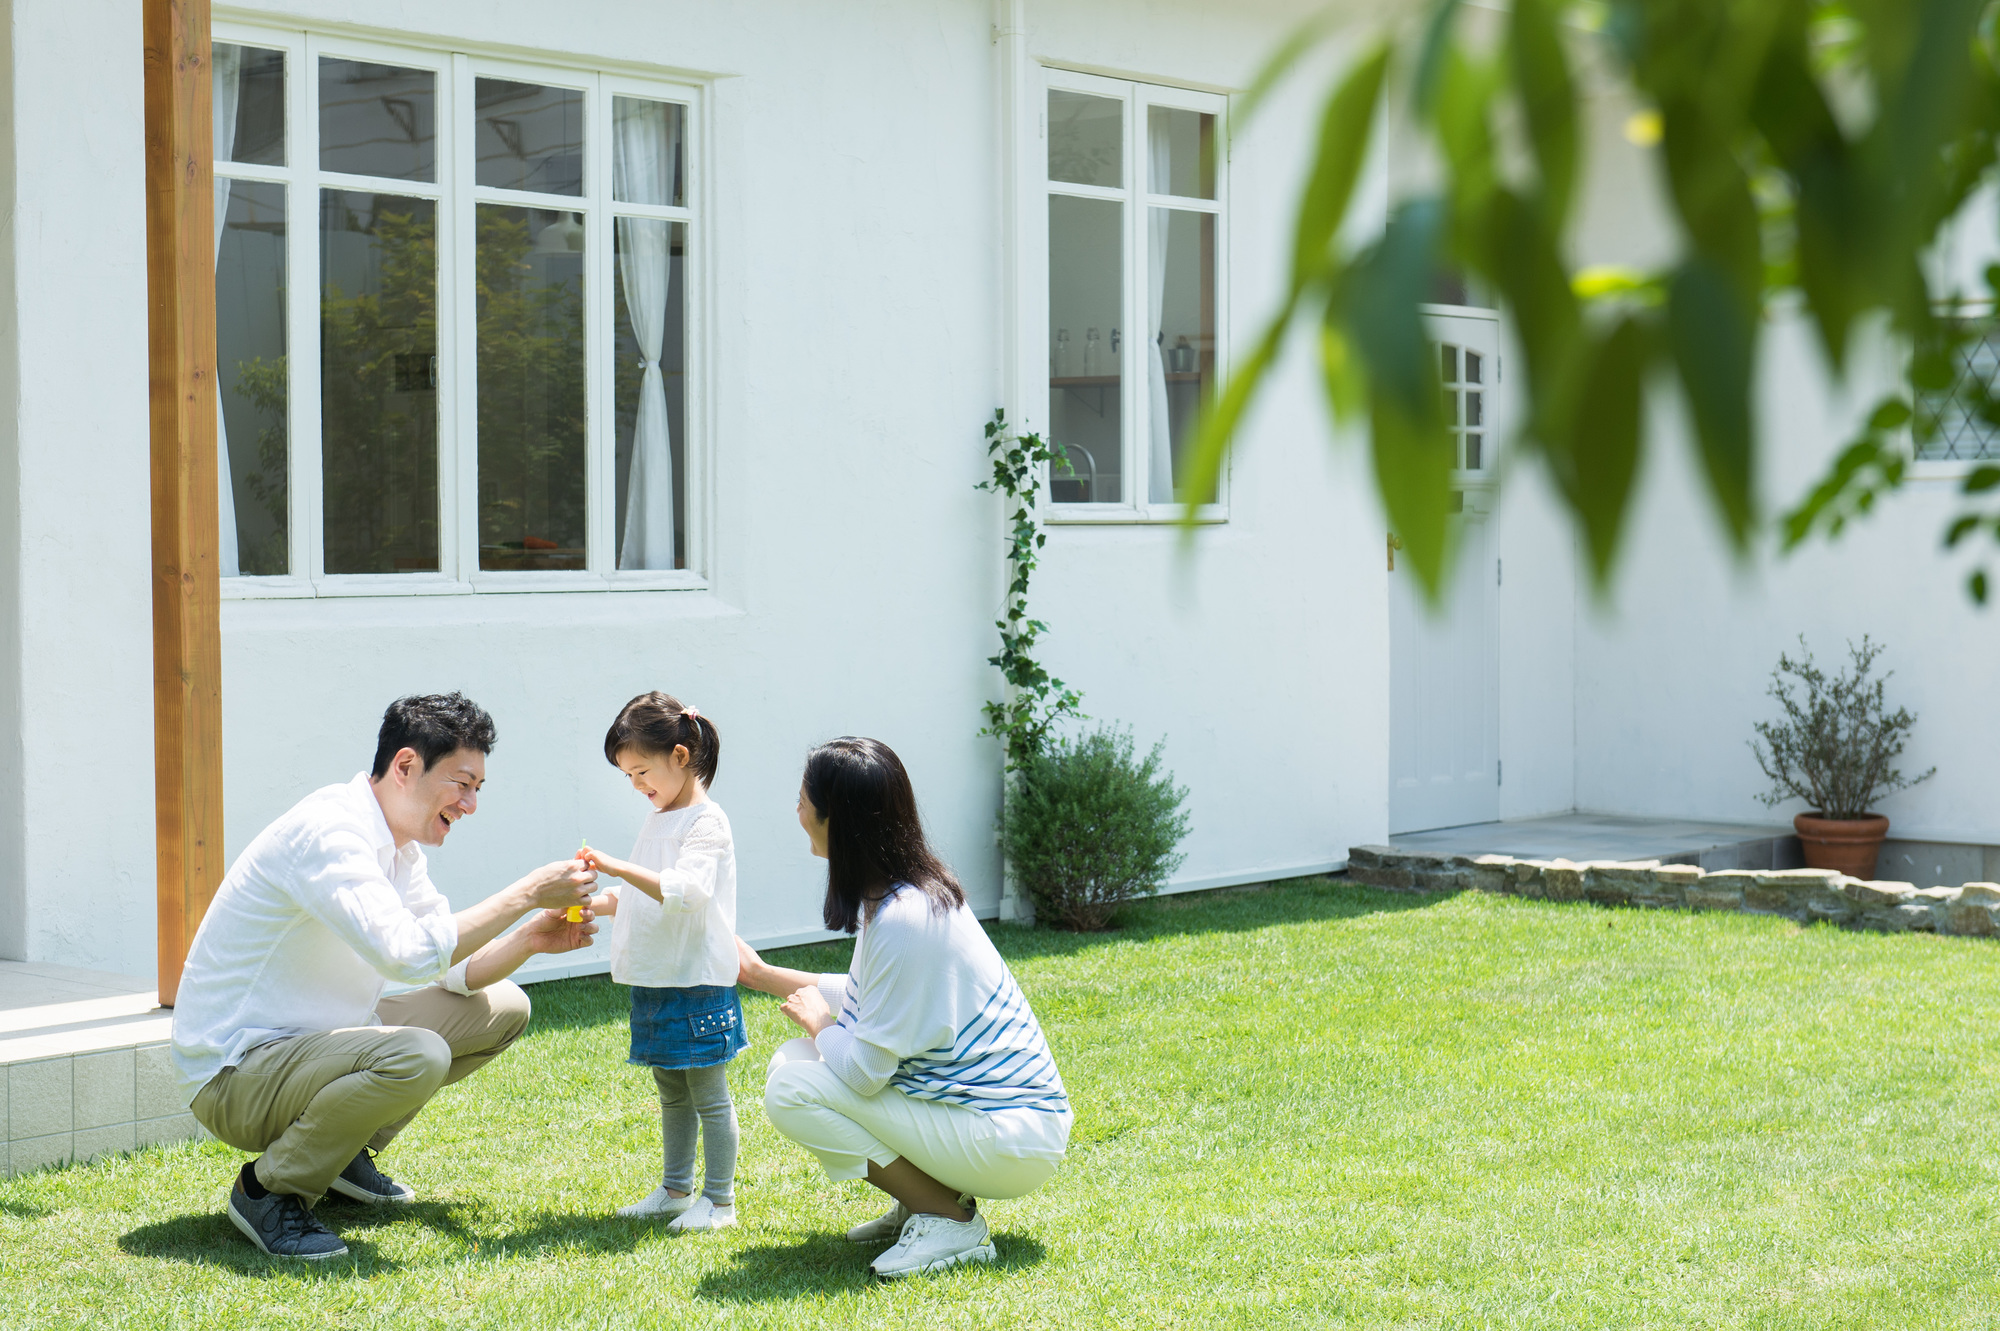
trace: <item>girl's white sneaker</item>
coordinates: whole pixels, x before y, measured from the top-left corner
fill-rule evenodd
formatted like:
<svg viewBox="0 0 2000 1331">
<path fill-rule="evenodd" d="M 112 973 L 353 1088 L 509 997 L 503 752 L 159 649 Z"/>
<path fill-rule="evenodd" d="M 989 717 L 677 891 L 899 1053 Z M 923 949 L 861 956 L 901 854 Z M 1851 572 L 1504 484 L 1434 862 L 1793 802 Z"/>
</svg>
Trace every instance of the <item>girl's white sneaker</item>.
<svg viewBox="0 0 2000 1331">
<path fill-rule="evenodd" d="M 871 1266 L 878 1278 L 885 1280 L 946 1270 L 959 1264 L 992 1262 L 996 1255 L 985 1218 L 976 1212 L 969 1221 L 958 1222 L 937 1214 L 915 1214 L 907 1221 L 896 1244 L 874 1260 Z"/>
<path fill-rule="evenodd" d="M 667 1226 L 671 1230 L 684 1232 L 713 1230 L 737 1226 L 735 1206 L 716 1206 L 707 1196 L 702 1196 Z"/>
<path fill-rule="evenodd" d="M 621 1217 L 639 1219 L 653 1219 L 678 1217 L 690 1209 L 695 1202 L 692 1196 L 673 1197 L 663 1184 L 642 1200 L 618 1209 L 616 1214 Z"/>
</svg>

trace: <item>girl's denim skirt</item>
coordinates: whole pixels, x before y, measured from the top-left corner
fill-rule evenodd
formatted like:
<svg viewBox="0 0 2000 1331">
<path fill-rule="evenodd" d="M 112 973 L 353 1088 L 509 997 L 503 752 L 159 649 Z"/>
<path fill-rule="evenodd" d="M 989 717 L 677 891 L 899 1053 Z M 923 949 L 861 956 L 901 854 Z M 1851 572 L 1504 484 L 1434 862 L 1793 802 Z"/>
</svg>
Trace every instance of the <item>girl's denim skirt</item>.
<svg viewBox="0 0 2000 1331">
<path fill-rule="evenodd" d="M 630 1063 L 666 1069 L 705 1068 L 729 1061 L 748 1046 L 743 1015 L 736 985 L 657 988 L 635 986 L 631 988 Z"/>
</svg>

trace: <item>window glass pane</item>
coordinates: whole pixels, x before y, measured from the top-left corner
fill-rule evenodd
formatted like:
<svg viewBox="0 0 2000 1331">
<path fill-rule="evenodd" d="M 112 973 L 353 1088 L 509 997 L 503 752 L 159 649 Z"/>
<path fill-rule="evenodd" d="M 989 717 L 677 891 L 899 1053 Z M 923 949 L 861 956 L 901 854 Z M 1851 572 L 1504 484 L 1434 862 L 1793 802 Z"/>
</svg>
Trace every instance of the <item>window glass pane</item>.
<svg viewBox="0 0 2000 1331">
<path fill-rule="evenodd" d="M 583 127 L 583 95 L 581 91 L 482 77 L 475 87 L 475 181 L 479 186 L 575 196 L 582 195 Z"/>
<path fill-rule="evenodd" d="M 623 97 L 613 98 L 613 175 L 614 197 L 617 202 L 685 207 L 685 107 L 678 104 Z"/>
<path fill-rule="evenodd" d="M 1117 202 L 1052 195 L 1049 199 L 1050 439 L 1067 450 L 1071 474 L 1058 467 L 1052 473 L 1051 497 L 1057 502 L 1120 502 L 1122 494 L 1121 405 L 1122 205 Z"/>
<path fill-rule="evenodd" d="M 1122 142 L 1124 104 L 1120 100 L 1051 89 L 1048 104 L 1049 180 L 1117 188 L 1123 187 Z"/>
<path fill-rule="evenodd" d="M 328 57 L 320 59 L 320 163 L 322 170 L 418 181 L 435 181 L 435 72 Z"/>
<path fill-rule="evenodd" d="M 480 568 L 490 570 L 582 570 L 586 565 L 586 406 L 583 311 L 584 229 L 574 213 L 484 204 L 477 208 L 478 469 Z"/>
<path fill-rule="evenodd" d="M 284 52 L 217 42 L 213 45 L 212 70 L 214 129 L 217 161 L 283 166 L 285 142 Z"/>
<path fill-rule="evenodd" d="M 681 223 L 655 219 L 619 218 L 615 221 L 614 323 L 617 565 L 619 570 L 686 568 L 685 343 L 685 226 Z"/>
<path fill-rule="evenodd" d="M 325 570 L 332 574 L 439 570 L 436 217 L 434 201 L 384 194 L 328 190 L 321 192 L 321 365 Z"/>
<path fill-rule="evenodd" d="M 1149 175 L 1151 192 L 1207 199 L 1215 198 L 1214 157 L 1214 115 L 1188 110 L 1156 106 L 1149 108 Z"/>
<path fill-rule="evenodd" d="M 1188 502 L 1180 488 L 1200 403 L 1215 374 L 1215 218 L 1213 214 L 1155 208 L 1149 211 L 1150 304 L 1155 324 L 1152 337 L 1149 495 L 1153 503 Z M 1211 491 L 1197 502 L 1214 502 Z"/>
<path fill-rule="evenodd" d="M 286 312 L 286 187 L 275 183 L 217 180 L 220 228 L 216 267 L 216 327 L 220 405 L 218 420 L 218 460 L 223 470 L 222 561 L 224 574 L 281 575 L 289 571 L 287 536 L 288 482 Z"/>
</svg>

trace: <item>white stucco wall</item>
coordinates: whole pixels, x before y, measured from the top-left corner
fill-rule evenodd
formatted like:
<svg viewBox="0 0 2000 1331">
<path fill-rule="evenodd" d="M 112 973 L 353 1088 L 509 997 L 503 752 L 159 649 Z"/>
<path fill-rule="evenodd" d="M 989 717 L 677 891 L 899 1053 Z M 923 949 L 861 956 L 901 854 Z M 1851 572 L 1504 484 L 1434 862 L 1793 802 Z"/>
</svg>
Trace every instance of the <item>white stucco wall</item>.
<svg viewBox="0 0 2000 1331">
<path fill-rule="evenodd" d="M 714 559 L 709 591 L 228 601 L 223 617 L 227 833 L 231 853 L 304 793 L 365 766 L 382 706 L 401 693 L 461 688 L 493 711 L 501 733 L 479 809 L 432 858 L 432 875 L 461 906 L 588 838 L 622 851 L 644 810 L 601 756 L 602 731 L 626 697 L 659 686 L 703 707 L 725 744 L 717 795 L 737 830 L 743 934 L 767 940 L 816 932 L 822 874 L 791 820 L 801 757 L 812 743 L 845 732 L 882 737 L 909 763 L 935 837 L 984 912 L 998 905 L 998 749 L 977 736 L 1001 585 L 999 503 L 972 488 L 986 470 L 980 426 L 1000 400 L 1001 228 L 997 64 L 986 0 L 896 0 L 863 8 L 774 0 L 727 5 L 600 0 L 551 12 L 532 0 L 449 8 L 376 0 L 306 0 L 257 7 L 259 21 L 353 27 L 429 44 L 714 71 Z M 25 932 L 12 954 L 150 975 L 153 968 L 150 627 L 141 107 L 137 0 L 80 0 L 14 17 L 13 105 L 71 107 L 62 117 L 17 113 L 16 229 L 21 538 L 0 560 L 19 559 L 20 660 L 23 793 L 7 801 L 29 833 L 0 863 L 0 888 L 26 894 Z M 1163 527 L 1064 529 L 1051 538 L 1034 608 L 1054 625 L 1048 657 L 1098 716 L 1162 737 L 1195 813 L 1184 886 L 1330 864 L 1383 831 L 1387 668 L 1380 520 L 1359 479 L 1358 452 L 1328 449 L 1317 387 L 1295 366 L 1261 407 L 1233 476 L 1231 522 L 1205 532 L 1190 564 Z M 1120 2 L 1027 7 L 1034 56 L 1211 89 L 1241 87 L 1301 8 Z M 1271 115 L 1235 148 L 1228 318 L 1240 345 L 1270 301 L 1310 114 Z M 88 100 L 61 97 L 55 81 L 85 66 L 100 71 Z"/>
<path fill-rule="evenodd" d="M 4 239 L 11 292 L 0 393 L 1 455 L 10 474 L 0 486 L 0 525 L 7 547 L 0 563 L 9 644 L 0 664 L 0 729 L 10 746 L 0 775 L 0 952 L 69 964 L 151 974 L 155 942 L 147 352 L 139 0 L 80 0 L 67 5 L 15 3 L 7 9 L 7 122 L 13 129 Z M 89 98 L 75 96 L 80 70 L 93 71 Z"/>
</svg>

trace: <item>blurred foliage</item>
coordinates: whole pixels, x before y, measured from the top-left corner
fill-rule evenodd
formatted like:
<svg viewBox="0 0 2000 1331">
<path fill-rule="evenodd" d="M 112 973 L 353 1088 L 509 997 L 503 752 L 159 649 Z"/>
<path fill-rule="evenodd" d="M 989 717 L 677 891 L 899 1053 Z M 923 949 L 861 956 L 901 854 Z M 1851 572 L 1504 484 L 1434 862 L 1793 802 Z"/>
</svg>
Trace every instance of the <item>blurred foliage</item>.
<svg viewBox="0 0 2000 1331">
<path fill-rule="evenodd" d="M 1598 590 L 1608 588 L 1651 423 L 1644 405 L 1650 387 L 1672 384 L 1683 403 L 1706 492 L 1736 552 L 1746 552 L 1765 519 L 1756 490 L 1760 442 L 1752 399 L 1760 348 L 1774 303 L 1797 302 L 1841 380 L 1856 363 L 1857 329 L 1883 322 L 1909 361 L 1901 384 L 1934 392 L 1951 381 L 1969 326 L 1950 312 L 1994 292 L 1944 290 L 1922 261 L 1943 227 L 1992 176 L 2000 106 L 1992 0 L 1518 0 L 1501 16 L 1440 0 L 1410 22 L 1376 34 L 1327 94 L 1296 223 L 1285 299 L 1204 415 L 1192 488 L 1213 485 L 1245 413 L 1289 336 L 1309 328 L 1332 415 L 1369 426 L 1373 470 L 1388 517 L 1431 596 L 1441 595 L 1446 567 L 1452 454 L 1421 310 L 1440 274 L 1466 274 L 1494 293 L 1518 341 L 1519 453 L 1544 461 L 1577 528 Z M 1678 249 L 1655 271 L 1584 269 L 1572 260 L 1571 233 L 1584 174 L 1585 80 L 1591 96 L 1636 107 L 1624 130 L 1656 163 Z M 1786 549 L 1841 527 L 1903 481 L 1910 450 L 1935 429 L 1902 386 L 1876 403 L 1863 430 L 1781 525 Z M 1389 99 L 1405 99 L 1411 126 L 1439 164 L 1434 187 L 1393 203 L 1385 224 L 1360 236 L 1349 209 Z M 1335 39 L 1332 11 L 1310 21 L 1283 44 L 1236 107 L 1236 133 L 1307 54 Z M 1951 532 L 2000 531 L 2000 515 L 1970 507 Z M 2000 424 L 1984 383 L 1961 394 L 1961 408 Z M 1983 470 L 1966 483 L 1968 503 L 2000 482 Z M 1983 569 L 1969 587 L 1983 601 Z"/>
</svg>

